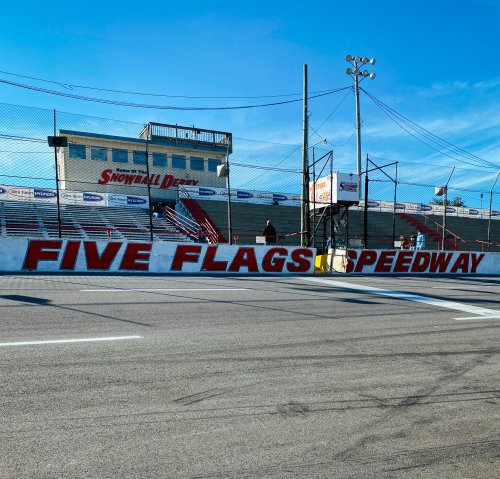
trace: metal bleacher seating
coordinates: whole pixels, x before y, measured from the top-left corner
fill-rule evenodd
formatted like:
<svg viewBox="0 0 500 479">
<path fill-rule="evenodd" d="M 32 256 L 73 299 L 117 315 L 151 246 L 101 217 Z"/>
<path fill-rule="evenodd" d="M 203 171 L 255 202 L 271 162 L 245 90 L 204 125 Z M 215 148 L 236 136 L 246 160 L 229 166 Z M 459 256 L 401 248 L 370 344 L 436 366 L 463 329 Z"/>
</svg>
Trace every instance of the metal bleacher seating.
<svg viewBox="0 0 500 479">
<path fill-rule="evenodd" d="M 130 241 L 151 241 L 149 210 L 134 208 L 121 208 L 97 206 L 60 205 L 61 237 L 73 239 L 111 240 Z M 0 202 L 0 215 L 1 237 L 55 238 L 59 237 L 57 205 L 47 203 L 33 203 L 9 200 Z M 173 224 L 164 218 L 153 218 L 153 241 L 190 241 L 185 234 L 179 232 Z"/>
</svg>

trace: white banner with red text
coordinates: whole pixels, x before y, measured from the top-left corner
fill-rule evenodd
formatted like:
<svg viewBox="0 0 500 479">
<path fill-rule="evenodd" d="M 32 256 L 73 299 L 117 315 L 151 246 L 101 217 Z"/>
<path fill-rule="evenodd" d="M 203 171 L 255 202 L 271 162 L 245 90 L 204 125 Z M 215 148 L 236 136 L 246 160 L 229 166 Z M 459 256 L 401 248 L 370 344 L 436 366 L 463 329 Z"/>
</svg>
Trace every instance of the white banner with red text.
<svg viewBox="0 0 500 479">
<path fill-rule="evenodd" d="M 345 273 L 376 274 L 479 274 L 496 275 L 500 274 L 500 253 L 463 252 L 459 251 L 419 251 L 397 250 L 367 250 L 348 250 L 346 260 L 344 261 Z"/>
<path fill-rule="evenodd" d="M 0 240 L 0 252 L 2 259 L 0 263 L 0 272 L 60 272 L 131 273 L 184 273 L 211 274 L 215 273 L 258 274 L 304 274 L 313 273 L 316 250 L 312 248 L 268 246 L 261 245 L 253 246 L 217 245 L 163 242 L 145 243 L 113 241 L 55 240 L 49 239 L 8 238 Z"/>
</svg>

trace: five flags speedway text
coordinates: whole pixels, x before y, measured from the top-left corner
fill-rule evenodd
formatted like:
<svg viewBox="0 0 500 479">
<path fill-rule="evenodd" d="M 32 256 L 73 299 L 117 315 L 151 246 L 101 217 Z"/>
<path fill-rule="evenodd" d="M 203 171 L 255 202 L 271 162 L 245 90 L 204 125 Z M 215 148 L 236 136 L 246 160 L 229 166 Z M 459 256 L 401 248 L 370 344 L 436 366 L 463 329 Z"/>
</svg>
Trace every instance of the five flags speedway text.
<svg viewBox="0 0 500 479">
<path fill-rule="evenodd" d="M 33 240 L 26 238 L 5 238 L 0 241 L 0 254 L 4 260 L 0 264 L 0 272 L 28 271 L 49 272 L 119 272 L 142 273 L 168 273 L 297 274 L 313 274 L 316 250 L 312 248 L 256 245 L 252 246 L 196 244 L 161 242 L 149 242 L 133 243 L 117 241 L 92 241 L 63 239 L 59 240 Z M 450 251 L 366 250 L 337 250 L 336 254 L 344 259 L 345 273 L 364 274 L 497 274 L 500 270 L 500 255 L 496 253 L 485 253 Z"/>
</svg>

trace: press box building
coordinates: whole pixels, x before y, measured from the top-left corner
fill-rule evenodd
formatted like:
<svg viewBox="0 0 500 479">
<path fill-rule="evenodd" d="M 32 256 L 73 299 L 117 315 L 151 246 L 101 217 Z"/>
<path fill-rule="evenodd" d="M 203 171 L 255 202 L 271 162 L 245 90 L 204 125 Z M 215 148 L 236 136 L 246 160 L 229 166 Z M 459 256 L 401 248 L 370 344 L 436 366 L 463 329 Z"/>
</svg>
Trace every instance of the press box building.
<svg viewBox="0 0 500 479">
<path fill-rule="evenodd" d="M 61 190 L 146 196 L 149 177 L 151 200 L 155 202 L 172 203 L 178 198 L 178 185 L 204 186 L 225 188 L 225 178 L 217 176 L 217 167 L 225 161 L 226 156 L 232 152 L 232 133 L 183 126 L 154 123 L 147 123 L 137 138 L 60 129 L 59 134 L 68 138 L 68 146 L 58 150 L 58 172 Z"/>
</svg>

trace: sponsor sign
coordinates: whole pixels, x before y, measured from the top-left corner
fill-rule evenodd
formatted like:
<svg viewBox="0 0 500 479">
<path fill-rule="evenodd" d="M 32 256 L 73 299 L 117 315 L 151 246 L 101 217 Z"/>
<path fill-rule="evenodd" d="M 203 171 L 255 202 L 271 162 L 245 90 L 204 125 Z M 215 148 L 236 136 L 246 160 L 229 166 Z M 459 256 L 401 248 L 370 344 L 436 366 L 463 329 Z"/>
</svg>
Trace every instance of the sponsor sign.
<svg viewBox="0 0 500 479">
<path fill-rule="evenodd" d="M 110 193 L 107 194 L 107 206 L 112 207 L 128 207 L 147 208 L 149 204 L 147 197 L 126 195 Z"/>
<path fill-rule="evenodd" d="M 189 273 L 284 274 L 306 274 L 314 272 L 314 261 L 316 250 L 312 248 L 290 247 L 216 245 L 160 242 L 148 243 L 133 243 L 114 241 L 47 240 L 12 239 L 8 238 L 0 240 L 0 253 L 6 260 L 0 263 L 0 271 L 83 272 Z"/>
<path fill-rule="evenodd" d="M 237 198 L 240 199 L 248 199 L 253 198 L 254 195 L 251 193 L 247 191 L 237 190 L 236 193 Z"/>
<path fill-rule="evenodd" d="M 83 202 L 86 203 L 91 203 L 95 205 L 106 205 L 106 201 L 104 195 L 100 194 L 94 193 L 83 192 Z"/>
<path fill-rule="evenodd" d="M 60 203 L 63 204 L 83 204 L 83 193 L 78 191 L 73 191 L 61 190 L 60 193 Z"/>
<path fill-rule="evenodd" d="M 348 250 L 347 255 L 348 264 L 346 269 L 346 273 L 381 274 L 399 274 L 403 273 L 414 274 L 498 274 L 500 270 L 500 254 L 494 253 L 431 251 L 382 250 Z"/>
<path fill-rule="evenodd" d="M 13 187 L 7 187 L 7 199 L 15 201 L 31 201 L 33 198 L 33 188 Z"/>
<path fill-rule="evenodd" d="M 309 193 L 311 200 L 311 208 L 316 202 L 316 208 L 322 208 L 324 203 L 343 204 L 358 204 L 359 200 L 358 181 L 359 179 L 357 175 L 336 172 L 331 175 L 317 179 L 315 183 L 310 181 L 309 186 Z"/>
<path fill-rule="evenodd" d="M 56 190 L 48 189 L 44 189 L 34 188 L 33 191 L 33 200 L 39 202 L 43 202 L 56 203 L 57 201 L 57 192 Z"/>
<path fill-rule="evenodd" d="M 276 202 L 284 206 L 300 206 L 301 202 L 301 195 L 292 194 L 276 193 L 253 190 L 242 190 L 236 189 L 231 191 L 231 201 L 236 202 L 254 204 L 272 204 Z M 195 187 L 185 186 L 179 189 L 179 198 L 189 198 L 203 200 L 222 201 L 227 202 L 228 196 L 228 191 L 226 188 L 206 187 Z"/>
</svg>

